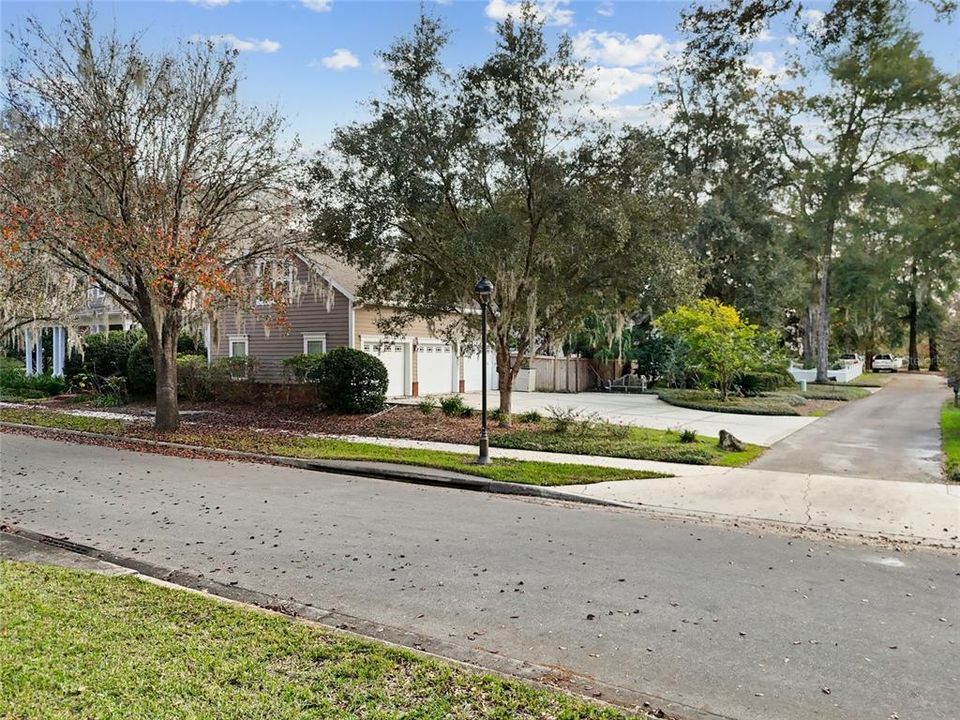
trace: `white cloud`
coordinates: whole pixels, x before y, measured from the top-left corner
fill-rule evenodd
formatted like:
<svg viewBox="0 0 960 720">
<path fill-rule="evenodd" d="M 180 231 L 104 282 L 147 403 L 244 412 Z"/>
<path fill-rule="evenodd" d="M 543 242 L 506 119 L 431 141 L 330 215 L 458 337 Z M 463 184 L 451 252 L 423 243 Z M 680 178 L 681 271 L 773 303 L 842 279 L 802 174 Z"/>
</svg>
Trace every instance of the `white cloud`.
<svg viewBox="0 0 960 720">
<path fill-rule="evenodd" d="M 317 12 L 331 12 L 333 0 L 301 0 L 302 5 L 308 9 Z"/>
<path fill-rule="evenodd" d="M 788 46 L 795 46 L 799 44 L 801 40 L 795 36 L 790 36 L 785 39 Z"/>
<path fill-rule="evenodd" d="M 823 11 L 812 9 L 807 9 L 802 12 L 803 19 L 811 30 L 815 30 L 819 28 L 824 19 L 825 15 Z"/>
<path fill-rule="evenodd" d="M 615 126 L 627 124 L 648 126 L 657 129 L 665 129 L 670 123 L 674 114 L 674 110 L 656 102 L 650 102 L 645 104 L 597 105 L 592 108 L 598 117 L 606 120 Z"/>
<path fill-rule="evenodd" d="M 596 11 L 597 14 L 605 17 L 609 17 L 614 15 L 614 9 L 613 5 L 612 0 L 604 0 L 604 2 L 601 2 Z"/>
<path fill-rule="evenodd" d="M 195 41 L 207 40 L 216 44 L 222 44 L 227 45 L 241 52 L 252 52 L 273 53 L 280 49 L 280 43 L 269 39 L 264 39 L 260 40 L 255 38 L 242 39 L 232 34 L 221 34 L 204 37 L 199 35 L 194 35 L 191 39 Z"/>
<path fill-rule="evenodd" d="M 360 61 L 350 50 L 343 48 L 337 48 L 332 55 L 324 57 L 319 61 L 313 60 L 308 65 L 315 68 L 320 66 L 338 71 L 360 67 Z"/>
<path fill-rule="evenodd" d="M 572 10 L 567 9 L 570 0 L 539 0 L 534 6 L 537 17 L 543 20 L 550 25 L 568 26 L 572 24 L 574 14 Z M 509 16 L 519 17 L 522 7 L 522 1 L 510 2 L 506 0 L 489 0 L 485 9 L 487 17 L 499 21 L 505 20 Z"/>
<path fill-rule="evenodd" d="M 656 76 L 651 73 L 635 71 L 624 67 L 597 67 L 586 69 L 586 79 L 593 82 L 585 89 L 588 99 L 597 103 L 606 103 L 645 87 L 650 87 L 656 84 Z"/>
<path fill-rule="evenodd" d="M 188 0 L 188 2 L 195 5 L 199 5 L 205 7 L 212 7 L 223 6 L 229 4 L 230 0 Z"/>
<path fill-rule="evenodd" d="M 776 40 L 776 36 L 771 33 L 769 29 L 764 28 L 757 36 L 756 39 L 759 42 L 770 42 Z"/>
<path fill-rule="evenodd" d="M 621 66 L 656 65 L 663 64 L 671 53 L 682 50 L 683 42 L 670 43 L 660 34 L 640 34 L 632 38 L 622 33 L 601 32 L 594 30 L 587 30 L 576 35 L 573 41 L 574 51 L 578 56 L 596 62 Z"/>
</svg>

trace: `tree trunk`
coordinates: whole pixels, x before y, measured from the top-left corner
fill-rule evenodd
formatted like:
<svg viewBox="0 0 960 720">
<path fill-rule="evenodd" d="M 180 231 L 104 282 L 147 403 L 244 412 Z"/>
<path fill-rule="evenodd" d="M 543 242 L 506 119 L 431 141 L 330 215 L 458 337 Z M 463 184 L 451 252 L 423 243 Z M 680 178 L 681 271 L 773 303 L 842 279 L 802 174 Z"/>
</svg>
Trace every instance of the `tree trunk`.
<svg viewBox="0 0 960 720">
<path fill-rule="evenodd" d="M 519 353 L 511 366 L 509 347 L 506 339 L 497 336 L 496 356 L 499 390 L 499 407 L 501 416 L 499 427 L 510 427 L 512 422 L 512 390 L 514 382 L 521 368 L 523 360 Z"/>
<path fill-rule="evenodd" d="M 156 377 L 156 405 L 155 430 L 167 432 L 178 430 L 179 425 L 179 415 L 177 393 L 177 376 L 176 353 L 179 324 L 173 318 L 165 318 L 162 327 L 148 334 L 151 343 Z"/>
<path fill-rule="evenodd" d="M 933 372 L 937 372 L 940 370 L 939 365 L 939 350 L 936 338 L 934 335 L 929 335 L 928 338 L 929 360 L 929 371 Z"/>
<path fill-rule="evenodd" d="M 815 314 L 813 305 L 808 304 L 805 309 L 805 313 L 803 329 L 803 361 L 805 366 L 813 365 L 815 356 L 814 349 L 815 339 L 814 316 Z"/>
<path fill-rule="evenodd" d="M 913 371 L 919 371 L 918 342 L 917 332 L 918 318 L 918 306 L 916 294 L 916 278 L 917 272 L 915 264 L 911 269 L 912 285 L 911 285 L 908 309 L 909 337 L 908 356 L 908 370 Z"/>
<path fill-rule="evenodd" d="M 821 273 L 819 286 L 818 309 L 817 364 L 816 383 L 828 383 L 829 354 L 829 322 L 830 318 L 829 307 L 830 277 L 832 245 L 832 240 L 826 247 L 821 263 Z"/>
</svg>

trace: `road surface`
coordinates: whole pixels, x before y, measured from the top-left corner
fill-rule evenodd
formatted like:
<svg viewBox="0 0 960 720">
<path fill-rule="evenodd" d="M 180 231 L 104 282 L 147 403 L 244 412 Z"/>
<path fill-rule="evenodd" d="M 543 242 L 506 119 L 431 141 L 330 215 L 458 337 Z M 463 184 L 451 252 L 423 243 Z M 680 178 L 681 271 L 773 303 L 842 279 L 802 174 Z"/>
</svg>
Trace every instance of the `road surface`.
<svg viewBox="0 0 960 720">
<path fill-rule="evenodd" d="M 735 718 L 793 720 L 823 718 L 955 720 L 960 705 L 960 581 L 956 556 L 929 550 L 894 552 L 857 545 L 824 544 L 648 517 L 636 512 L 586 506 L 573 507 L 498 496 L 251 464 L 190 460 L 2 434 L 2 514 L 8 522 L 170 567 L 192 570 L 219 581 L 270 592 L 325 608 L 532 662 L 562 666 L 602 680 Z"/>
<path fill-rule="evenodd" d="M 935 375 L 900 374 L 881 390 L 868 398 L 848 404 L 780 441 L 749 467 L 757 469 L 832 475 L 846 475 L 887 480 L 938 482 L 943 480 L 939 422 L 940 407 L 950 394 L 943 377 Z"/>
</svg>

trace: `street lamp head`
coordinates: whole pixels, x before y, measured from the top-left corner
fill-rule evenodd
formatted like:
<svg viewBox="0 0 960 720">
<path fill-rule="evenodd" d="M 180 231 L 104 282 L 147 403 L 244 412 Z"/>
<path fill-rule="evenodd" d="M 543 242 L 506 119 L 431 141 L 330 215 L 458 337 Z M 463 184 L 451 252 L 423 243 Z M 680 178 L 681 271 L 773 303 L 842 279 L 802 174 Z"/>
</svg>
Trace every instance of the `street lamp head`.
<svg viewBox="0 0 960 720">
<path fill-rule="evenodd" d="M 479 280 L 474 289 L 474 291 L 481 303 L 487 302 L 491 296 L 494 290 L 494 285 L 484 276 Z"/>
</svg>

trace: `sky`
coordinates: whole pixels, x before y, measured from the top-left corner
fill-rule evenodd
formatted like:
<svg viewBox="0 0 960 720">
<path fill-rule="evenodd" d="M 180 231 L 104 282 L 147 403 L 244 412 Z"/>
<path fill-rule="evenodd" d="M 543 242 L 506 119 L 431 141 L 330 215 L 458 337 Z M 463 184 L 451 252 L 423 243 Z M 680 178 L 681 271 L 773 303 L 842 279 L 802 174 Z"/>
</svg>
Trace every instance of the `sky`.
<svg viewBox="0 0 960 720">
<path fill-rule="evenodd" d="M 278 106 L 307 150 L 320 150 L 329 139 L 334 127 L 364 117 L 363 101 L 382 93 L 387 79 L 376 55 L 411 30 L 421 9 L 419 0 L 95 0 L 98 26 L 107 31 L 115 24 L 122 35 L 142 31 L 145 47 L 154 50 L 173 49 L 178 43 L 204 37 L 238 48 L 243 78 L 240 95 L 245 102 L 262 107 Z M 676 26 L 685 3 L 666 0 L 605 0 L 582 2 L 575 0 L 540 0 L 539 6 L 553 40 L 563 32 L 571 36 L 578 54 L 587 62 L 597 81 L 591 98 L 614 123 L 657 118 L 649 103 L 658 72 L 669 55 L 682 49 L 682 38 Z M 450 68 L 479 63 L 495 46 L 494 23 L 516 7 L 517 0 L 423 0 L 426 11 L 442 18 L 453 36 L 444 58 Z M 923 2 L 910 2 L 910 22 L 921 35 L 925 49 L 945 72 L 960 73 L 960 23 L 936 22 L 932 12 Z M 74 6 L 73 2 L 0 0 L 0 22 L 5 31 L 23 28 L 23 19 L 31 14 L 49 26 Z M 775 71 L 792 45 L 788 27 L 775 27 L 756 45 L 755 64 Z M 805 4 L 813 15 L 826 4 L 813 1 Z M 2 51 L 4 59 L 9 58 L 6 42 Z"/>
</svg>

